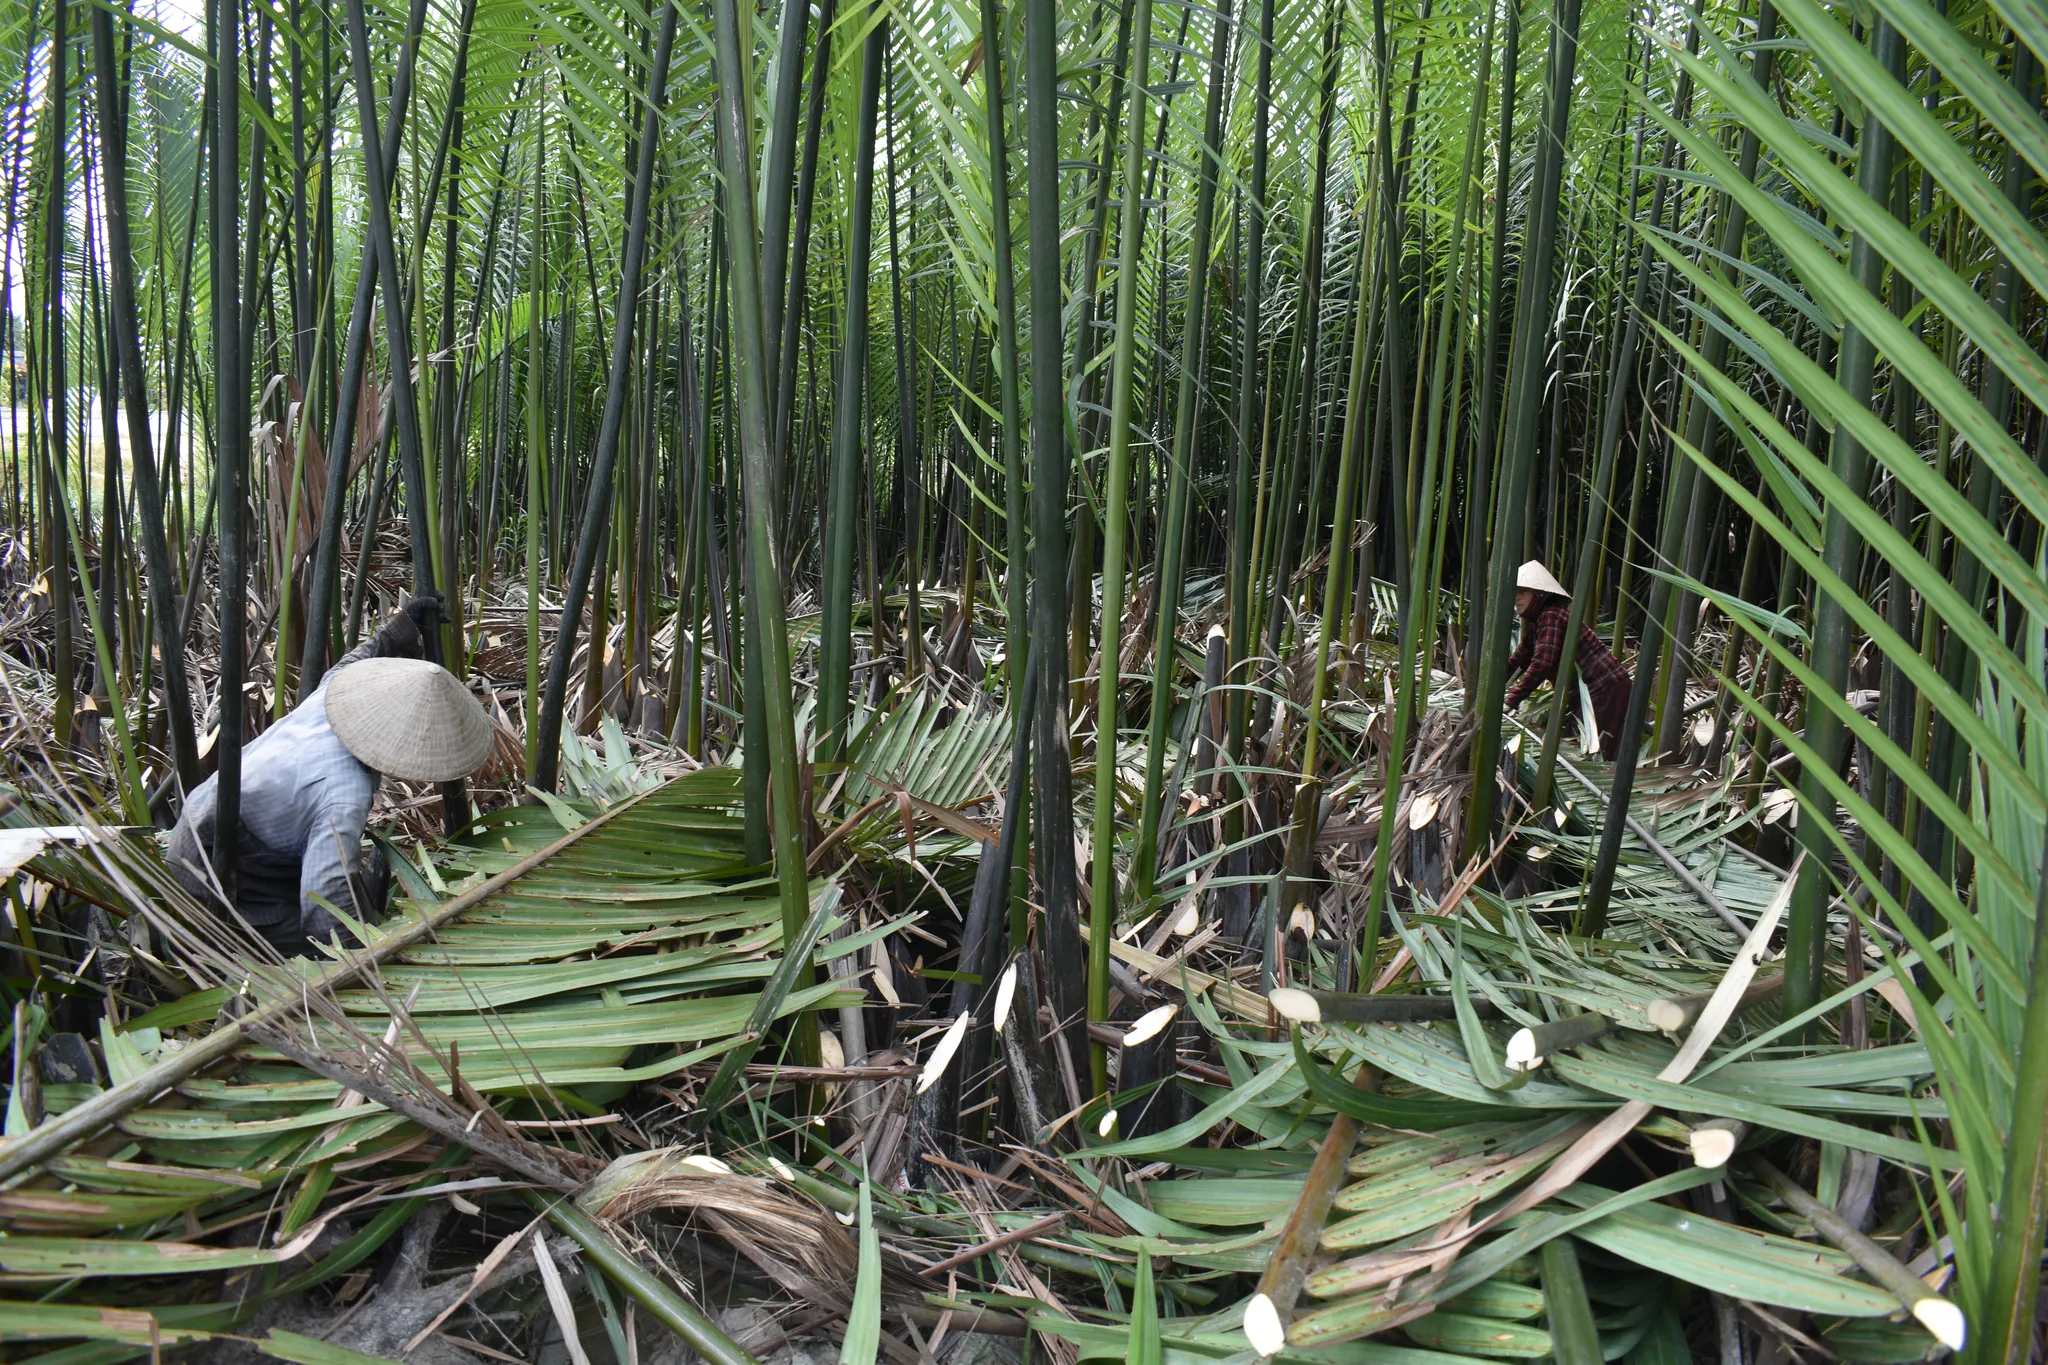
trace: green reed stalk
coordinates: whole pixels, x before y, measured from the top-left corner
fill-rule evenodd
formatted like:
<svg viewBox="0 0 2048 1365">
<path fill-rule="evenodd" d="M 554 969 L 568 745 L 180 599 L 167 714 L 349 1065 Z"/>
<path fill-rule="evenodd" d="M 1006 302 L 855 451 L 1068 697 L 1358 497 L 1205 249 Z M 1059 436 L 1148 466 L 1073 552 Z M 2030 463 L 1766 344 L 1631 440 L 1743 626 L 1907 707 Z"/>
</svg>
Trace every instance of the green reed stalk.
<svg viewBox="0 0 2048 1365">
<path fill-rule="evenodd" d="M 860 473 L 868 379 L 869 307 L 877 127 L 888 22 L 881 18 L 869 28 L 862 62 L 855 147 L 839 382 L 833 409 L 832 461 L 823 531 L 818 694 L 819 758 L 826 762 L 836 762 L 843 754 L 851 677 L 853 564 L 855 543 L 856 478 Z"/>
<path fill-rule="evenodd" d="M 1022 429 L 1023 424 L 1014 255 L 1010 219 L 1008 150 L 1006 132 L 1007 104 L 1004 92 L 1004 28 L 999 0 L 980 0 L 984 115 L 990 171 L 991 245 L 994 262 L 997 334 L 994 345 L 999 390 L 1000 444 L 1009 544 L 1005 583 L 1007 696 L 1022 698 L 1029 636 L 1024 560 L 1028 543 Z"/>
<path fill-rule="evenodd" d="M 1053 0 L 1025 0 L 1025 77 L 1029 232 L 1032 434 L 1031 634 L 1046 646 L 1029 652 L 1039 672 L 1033 794 L 1039 888 L 1045 908 L 1044 945 L 1055 1017 L 1068 1031 L 1069 1051 L 1078 1059 L 1085 1042 L 1085 975 L 1078 933 L 1066 651 L 1054 645 L 1068 638 L 1066 507 L 1071 461 L 1068 447 L 1061 264 L 1058 12 Z"/>
<path fill-rule="evenodd" d="M 677 19 L 674 0 L 664 6 L 654 62 L 650 69 L 615 320 L 606 399 L 586 490 L 584 514 L 576 553 L 565 588 L 564 603 L 540 712 L 534 785 L 551 792 L 557 784 L 563 707 L 583 609 L 606 530 L 634 350 L 634 326 L 639 306 L 641 275 L 647 252 L 650 209 L 669 62 Z M 589 649 L 593 658 L 602 654 L 603 615 L 594 615 Z"/>
<path fill-rule="evenodd" d="M 220 687 L 218 713 L 216 822 L 211 861 L 226 899 L 232 904 L 237 893 L 242 755 L 245 720 L 247 569 L 243 525 L 248 459 L 248 371 L 241 353 L 239 206 L 240 81 L 219 73 L 239 73 L 240 13 L 231 0 L 212 0 L 209 29 L 217 76 L 212 182 L 211 255 L 213 263 L 213 336 L 215 355 L 216 490 L 220 581 Z M 59 0 L 60 34 L 64 0 Z M 373 184 L 383 182 L 373 169 Z"/>
<path fill-rule="evenodd" d="M 1457 303 L 1476 158 L 1482 139 L 1490 79 L 1497 6 L 1489 5 L 1480 40 L 1480 59 L 1472 100 L 1445 272 L 1445 305 L 1440 309 L 1427 401 L 1428 415 L 1417 517 L 1422 534 L 1411 592 L 1401 605 L 1400 653 L 1396 679 L 1397 695 L 1388 749 L 1389 759 L 1356 978 L 1370 983 L 1373 979 L 1392 856 L 1393 839 L 1419 691 L 1418 670 L 1426 675 L 1429 663 L 1423 627 L 1432 621 L 1440 571 L 1440 551 L 1448 526 L 1448 515 L 1437 512 L 1436 484 L 1442 438 L 1446 378 L 1458 310 Z"/>
<path fill-rule="evenodd" d="M 1110 956 L 1116 901 L 1114 849 L 1118 807 L 1116 784 L 1126 546 L 1130 519 L 1128 503 L 1138 280 L 1145 215 L 1143 196 L 1136 192 L 1144 172 L 1152 17 L 1152 0 L 1134 0 L 1132 51 L 1125 86 L 1129 107 L 1115 294 L 1108 460 L 1104 480 L 1102 604 L 1097 710 L 1089 984 L 1089 1019 L 1102 1022 L 1109 1018 Z M 1107 1051 L 1099 1042 L 1090 1050 L 1096 1092 L 1107 1089 Z"/>
<path fill-rule="evenodd" d="M 1832 897 L 1828 863 L 1835 802 L 1823 775 L 1840 769 L 1845 745 L 1844 725 L 1830 707 L 1808 706 L 1806 737 L 1820 759 L 1802 769 L 1800 787 L 1803 809 L 1796 836 L 1808 853 L 1787 916 L 1785 1009 L 1788 1015 L 1802 1013 L 1821 998 L 1827 941 L 1826 909 Z M 1815 603 L 1810 662 L 1815 672 L 1837 694 L 1845 688 L 1854 644 L 1848 611 L 1832 594 L 1822 593 Z M 1871 338 L 1851 321 L 1843 327 L 1836 375 L 1851 402 L 1868 407 L 1874 391 L 1879 352 Z M 1888 203 L 1896 140 L 1881 120 L 1868 113 L 1863 121 L 1857 159 L 1859 187 L 1879 203 Z M 1823 526 L 1823 554 L 1831 572 L 1854 583 L 1864 546 L 1840 503 L 1830 498 Z M 1857 502 L 1866 498 L 1872 460 L 1861 442 L 1842 423 L 1835 428 L 1829 464 Z M 1865 234 L 1855 233 L 1850 241 L 1850 270 L 1873 297 L 1881 297 L 1887 261 Z M 1869 43 L 1880 62 L 1903 84 L 1905 65 L 1904 45 L 1896 29 L 1880 18 L 1873 26 Z"/>
<path fill-rule="evenodd" d="M 1529 492 L 1535 465 L 1546 336 L 1551 318 L 1564 156 L 1573 94 L 1581 0 L 1558 0 L 1546 76 L 1546 121 L 1539 145 L 1529 231 L 1523 250 L 1511 376 L 1501 437 L 1503 490 L 1497 504 L 1486 609 L 1485 637 L 1475 695 L 1479 727 L 1472 751 L 1473 790 L 1466 836 L 1468 856 L 1489 845 L 1498 789 L 1492 778 L 1498 760 L 1516 565 L 1523 542 Z"/>
<path fill-rule="evenodd" d="M 526 635 L 526 687 L 523 699 L 525 770 L 529 775 L 537 771 L 538 717 L 541 690 L 540 643 L 541 534 L 546 481 L 545 376 L 544 328 L 546 319 L 545 182 L 546 147 L 545 118 L 537 116 L 532 120 L 535 136 L 533 179 L 532 231 L 528 264 L 528 321 L 526 367 L 525 551 Z"/>
<path fill-rule="evenodd" d="M 1227 61 L 1233 29 L 1233 0 L 1221 0 L 1215 12 L 1198 193 L 1191 229 L 1188 260 L 1192 263 L 1180 350 L 1180 373 L 1173 438 L 1168 467 L 1167 511 L 1158 546 L 1155 665 L 1143 795 L 1133 868 L 1131 905 L 1142 908 L 1150 903 L 1156 881 L 1164 756 L 1179 656 L 1178 626 L 1185 567 L 1188 512 L 1208 313 L 1208 263 L 1221 148 Z M 1105 648 L 1104 670 L 1114 667 Z"/>
<path fill-rule="evenodd" d="M 1614 349 L 1599 437 L 1597 466 L 1588 499 L 1588 517 L 1573 578 L 1567 628 L 1554 683 L 1556 697 L 1544 736 L 1531 798 L 1532 807 L 1540 810 L 1548 805 L 1566 714 L 1571 711 L 1581 628 L 1597 610 L 1593 598 L 1594 578 L 1605 553 L 1606 501 L 1613 479 L 1632 376 L 1643 330 L 1642 326 L 1655 255 L 1647 240 L 1642 246 L 1620 342 Z M 1640 183 L 1646 121 L 1639 121 L 1629 202 L 1631 221 L 1634 217 L 1635 189 Z M 1656 181 L 1649 221 L 1660 224 L 1669 181 L 1662 175 Z M 1611 749 L 1616 737 L 1602 736 L 1603 749 Z M 1680 104 L 1685 101 L 1686 80 L 1681 82 Z"/>
<path fill-rule="evenodd" d="M 1599 845 L 1576 927 L 1581 934 L 1597 935 L 1605 925 L 1649 702 L 1666 636 L 1666 615 L 1671 606 L 1672 584 L 1667 577 L 1653 579 L 1628 709 L 1613 755 L 1615 770 Z M 1676 563 L 1682 554 L 1697 463 L 1681 456 L 1675 459 L 1659 532 L 1658 563 Z M 1721 261 L 1739 259 L 1748 221 L 1746 210 L 1730 196 L 1723 195 L 1718 256 L 1704 268 L 1721 271 Z M 1768 89 L 1775 50 L 1776 12 L 1769 0 L 1761 0 L 1752 59 L 1752 78 Z M 1694 403 L 1686 415 L 1684 445 L 1704 452 L 1712 417 L 1705 403 Z M 1761 142 L 1753 130 L 1744 129 L 1738 153 L 1738 172 L 1745 180 L 1755 178 Z M 1720 328 L 1707 328 L 1700 352 L 1706 365 L 1719 369 L 1729 338 Z"/>
<path fill-rule="evenodd" d="M 163 495 L 153 448 L 135 285 L 135 262 L 129 230 L 127 141 L 129 132 L 122 105 L 112 13 L 96 8 L 92 15 L 101 148 L 113 335 L 118 355 L 130 459 L 133 468 L 149 597 L 166 703 L 165 717 L 177 778 L 188 789 L 199 780 L 199 763 L 184 649 L 176 603 L 177 576 L 166 537 Z"/>
<path fill-rule="evenodd" d="M 718 150 L 724 185 L 732 334 L 731 361 L 736 393 L 746 540 L 747 618 L 756 623 L 751 642 L 760 651 L 747 661 L 748 674 L 761 679 L 762 727 L 766 733 L 773 844 L 785 943 L 797 943 L 809 918 L 809 880 L 806 866 L 793 712 L 787 620 L 774 532 L 774 464 L 770 441 L 759 231 L 756 218 L 751 120 L 737 0 L 713 0 L 718 82 Z M 815 1016 L 805 1013 L 795 1031 L 795 1053 L 804 1064 L 813 1064 L 818 1052 Z M 665 7 L 663 57 L 675 25 L 675 5 Z M 655 125 L 648 129 L 647 165 L 651 163 Z"/>
</svg>

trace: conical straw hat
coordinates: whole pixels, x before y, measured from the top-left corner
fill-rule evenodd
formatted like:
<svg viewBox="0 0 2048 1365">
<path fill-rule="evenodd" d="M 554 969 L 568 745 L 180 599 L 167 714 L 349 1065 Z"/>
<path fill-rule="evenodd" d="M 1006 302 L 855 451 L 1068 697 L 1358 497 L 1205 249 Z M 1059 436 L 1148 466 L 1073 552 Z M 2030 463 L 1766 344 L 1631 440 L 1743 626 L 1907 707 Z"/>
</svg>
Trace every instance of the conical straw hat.
<svg viewBox="0 0 2048 1365">
<path fill-rule="evenodd" d="M 380 774 L 415 781 L 450 781 L 470 774 L 485 763 L 493 750 L 493 722 L 460 681 L 440 665 L 420 659 L 378 658 L 361 661 L 338 671 L 325 687 L 326 712 L 331 728 L 351 754 Z"/>
<path fill-rule="evenodd" d="M 1567 589 L 1550 573 L 1540 561 L 1532 560 L 1523 564 L 1518 570 L 1516 584 L 1518 588 L 1526 588 L 1561 596 L 1569 596 Z"/>
</svg>

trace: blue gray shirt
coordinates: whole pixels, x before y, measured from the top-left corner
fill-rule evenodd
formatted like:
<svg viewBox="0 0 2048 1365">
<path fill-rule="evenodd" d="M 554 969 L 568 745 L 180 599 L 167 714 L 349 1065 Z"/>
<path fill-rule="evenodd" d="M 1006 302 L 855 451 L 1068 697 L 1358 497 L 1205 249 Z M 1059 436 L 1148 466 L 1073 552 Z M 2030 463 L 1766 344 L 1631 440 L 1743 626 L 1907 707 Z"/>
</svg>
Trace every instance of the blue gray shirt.
<svg viewBox="0 0 2048 1365">
<path fill-rule="evenodd" d="M 312 938 L 324 938 L 334 925 L 322 902 L 356 914 L 348 877 L 359 868 L 361 841 L 380 776 L 350 753 L 327 723 L 325 689 L 337 670 L 376 653 L 375 642 L 368 640 L 340 659 L 306 700 L 243 749 L 237 908 L 259 930 L 296 927 Z M 188 795 L 168 845 L 172 863 L 208 882 L 193 860 L 210 847 L 217 797 L 217 779 L 210 776 Z"/>
</svg>

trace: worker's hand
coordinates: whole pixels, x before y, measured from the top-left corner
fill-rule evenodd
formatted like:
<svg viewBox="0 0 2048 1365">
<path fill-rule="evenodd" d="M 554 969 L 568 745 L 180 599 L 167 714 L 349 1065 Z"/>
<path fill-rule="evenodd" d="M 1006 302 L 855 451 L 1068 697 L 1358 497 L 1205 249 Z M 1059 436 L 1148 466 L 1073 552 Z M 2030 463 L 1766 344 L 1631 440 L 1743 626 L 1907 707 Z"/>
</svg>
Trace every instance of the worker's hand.
<svg viewBox="0 0 2048 1365">
<path fill-rule="evenodd" d="M 443 600 L 439 593 L 426 593 L 411 599 L 379 629 L 376 635 L 376 657 L 422 658 L 427 637 L 437 626 L 442 610 Z"/>
<path fill-rule="evenodd" d="M 392 616 L 377 632 L 375 638 L 375 658 L 422 658 L 423 635 L 409 615 L 400 613 Z"/>
<path fill-rule="evenodd" d="M 423 637 L 435 628 L 445 616 L 445 600 L 439 592 L 428 592 L 417 595 L 408 601 L 402 609 L 404 615 L 412 624 L 419 635 Z"/>
</svg>

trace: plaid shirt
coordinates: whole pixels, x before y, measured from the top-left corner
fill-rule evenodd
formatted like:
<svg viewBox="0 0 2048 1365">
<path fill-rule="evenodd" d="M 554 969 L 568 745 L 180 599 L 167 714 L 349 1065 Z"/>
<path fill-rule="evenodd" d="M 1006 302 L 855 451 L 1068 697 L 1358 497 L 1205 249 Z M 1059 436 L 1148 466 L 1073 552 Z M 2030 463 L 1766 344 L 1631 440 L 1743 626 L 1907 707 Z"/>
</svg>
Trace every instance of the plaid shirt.
<svg viewBox="0 0 2048 1365">
<path fill-rule="evenodd" d="M 1522 641 L 1508 661 L 1508 676 L 1522 675 L 1505 697 L 1506 707 L 1513 708 L 1544 682 L 1555 680 L 1569 621 L 1569 603 L 1553 595 L 1544 599 L 1531 616 L 1525 616 Z M 1626 700 L 1632 678 L 1590 628 L 1582 624 L 1575 664 L 1597 706 L 1611 696 Z"/>
</svg>

